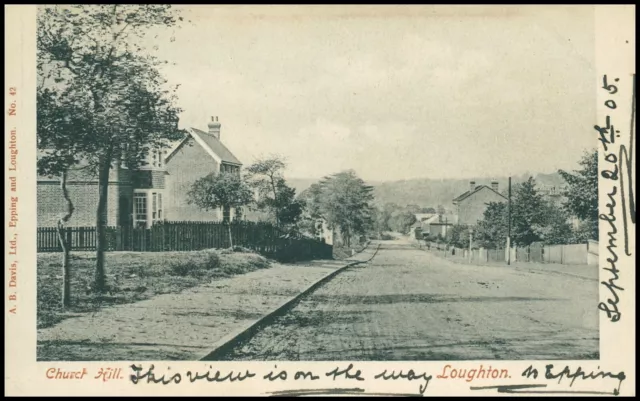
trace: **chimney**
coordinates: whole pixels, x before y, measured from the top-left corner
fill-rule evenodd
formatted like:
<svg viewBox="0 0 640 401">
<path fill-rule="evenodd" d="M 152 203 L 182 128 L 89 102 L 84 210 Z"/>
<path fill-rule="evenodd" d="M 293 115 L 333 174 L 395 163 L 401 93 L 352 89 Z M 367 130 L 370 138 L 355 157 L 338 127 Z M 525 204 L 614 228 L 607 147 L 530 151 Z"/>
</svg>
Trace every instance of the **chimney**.
<svg viewBox="0 0 640 401">
<path fill-rule="evenodd" d="M 491 183 L 491 187 L 494 191 L 499 192 L 499 186 L 498 181 L 492 181 Z"/>
<path fill-rule="evenodd" d="M 474 191 L 476 186 L 475 183 L 476 185 L 475 181 L 470 181 L 470 186 L 469 188 L 470 192 Z"/>
<path fill-rule="evenodd" d="M 218 117 L 217 116 L 213 116 L 212 115 L 211 120 L 208 124 L 208 133 L 213 136 L 217 139 L 220 140 L 220 129 L 221 125 L 218 121 Z"/>
</svg>

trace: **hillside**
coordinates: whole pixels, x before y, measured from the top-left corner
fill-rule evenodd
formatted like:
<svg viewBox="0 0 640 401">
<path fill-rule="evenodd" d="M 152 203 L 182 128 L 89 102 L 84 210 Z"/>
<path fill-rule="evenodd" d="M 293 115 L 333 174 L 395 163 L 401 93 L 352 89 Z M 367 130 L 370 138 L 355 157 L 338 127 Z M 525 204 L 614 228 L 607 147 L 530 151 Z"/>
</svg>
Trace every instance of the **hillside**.
<svg viewBox="0 0 640 401">
<path fill-rule="evenodd" d="M 373 186 L 377 204 L 381 205 L 387 203 L 395 203 L 402 206 L 412 204 L 418 205 L 422 207 L 435 207 L 440 204 L 448 208 L 452 207 L 452 199 L 468 190 L 471 179 L 437 179 L 422 178 L 409 180 L 382 182 L 369 182 Z M 565 185 L 564 180 L 556 173 L 545 174 L 541 173 L 533 175 L 538 185 L 552 186 Z M 288 180 L 289 184 L 295 188 L 297 194 L 319 180 L 315 179 L 301 179 L 293 178 Z M 508 186 L 508 177 L 501 177 L 496 179 L 499 184 L 499 191 L 506 194 Z M 512 184 L 516 184 L 527 179 L 530 174 L 525 174 L 512 177 Z M 491 179 L 478 177 L 474 179 L 477 185 L 490 185 Z"/>
</svg>

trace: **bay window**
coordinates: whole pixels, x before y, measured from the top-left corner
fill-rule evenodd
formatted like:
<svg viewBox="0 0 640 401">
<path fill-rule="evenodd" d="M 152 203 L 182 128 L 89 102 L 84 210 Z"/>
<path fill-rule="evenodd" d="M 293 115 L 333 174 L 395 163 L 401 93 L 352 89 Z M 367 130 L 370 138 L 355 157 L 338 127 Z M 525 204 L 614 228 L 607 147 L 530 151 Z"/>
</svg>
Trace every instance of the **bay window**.
<svg viewBox="0 0 640 401">
<path fill-rule="evenodd" d="M 149 228 L 155 223 L 163 219 L 162 206 L 162 193 L 156 189 L 152 189 L 148 190 L 134 190 L 134 226 L 138 228 Z"/>
</svg>

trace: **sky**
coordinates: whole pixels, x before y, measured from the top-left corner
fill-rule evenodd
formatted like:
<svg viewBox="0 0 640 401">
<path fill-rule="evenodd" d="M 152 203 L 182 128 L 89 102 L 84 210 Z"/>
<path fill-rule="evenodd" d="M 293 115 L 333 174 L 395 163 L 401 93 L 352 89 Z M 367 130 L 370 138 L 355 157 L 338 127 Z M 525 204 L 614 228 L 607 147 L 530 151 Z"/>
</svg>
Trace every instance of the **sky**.
<svg viewBox="0 0 640 401">
<path fill-rule="evenodd" d="M 183 108 L 180 126 L 205 129 L 211 116 L 219 116 L 222 140 L 246 166 L 259 157 L 278 155 L 287 160 L 287 177 L 316 178 L 352 168 L 365 180 L 386 181 L 419 178 L 454 178 L 503 176 L 575 168 L 584 150 L 595 147 L 597 77 L 595 73 L 594 14 L 592 6 L 519 6 L 515 7 L 443 6 L 334 6 L 241 6 L 235 7 L 191 6 L 179 8 L 190 24 L 153 35 L 159 57 L 171 62 L 162 70 L 171 84 L 178 84 L 179 105 Z"/>
</svg>

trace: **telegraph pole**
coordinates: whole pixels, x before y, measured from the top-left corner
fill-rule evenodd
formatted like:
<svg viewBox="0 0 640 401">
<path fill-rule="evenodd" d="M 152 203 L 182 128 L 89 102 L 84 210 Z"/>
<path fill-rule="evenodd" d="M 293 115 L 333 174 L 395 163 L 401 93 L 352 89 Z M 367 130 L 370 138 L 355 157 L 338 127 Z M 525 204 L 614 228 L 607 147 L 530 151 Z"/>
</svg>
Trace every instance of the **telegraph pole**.
<svg viewBox="0 0 640 401">
<path fill-rule="evenodd" d="M 472 261 L 472 250 L 473 234 L 473 230 L 470 226 L 469 228 L 469 263 L 473 262 Z"/>
<path fill-rule="evenodd" d="M 512 194 L 511 185 L 511 176 L 509 176 L 508 181 L 508 225 L 507 248 L 507 264 L 510 265 L 511 259 L 511 203 Z"/>
</svg>

